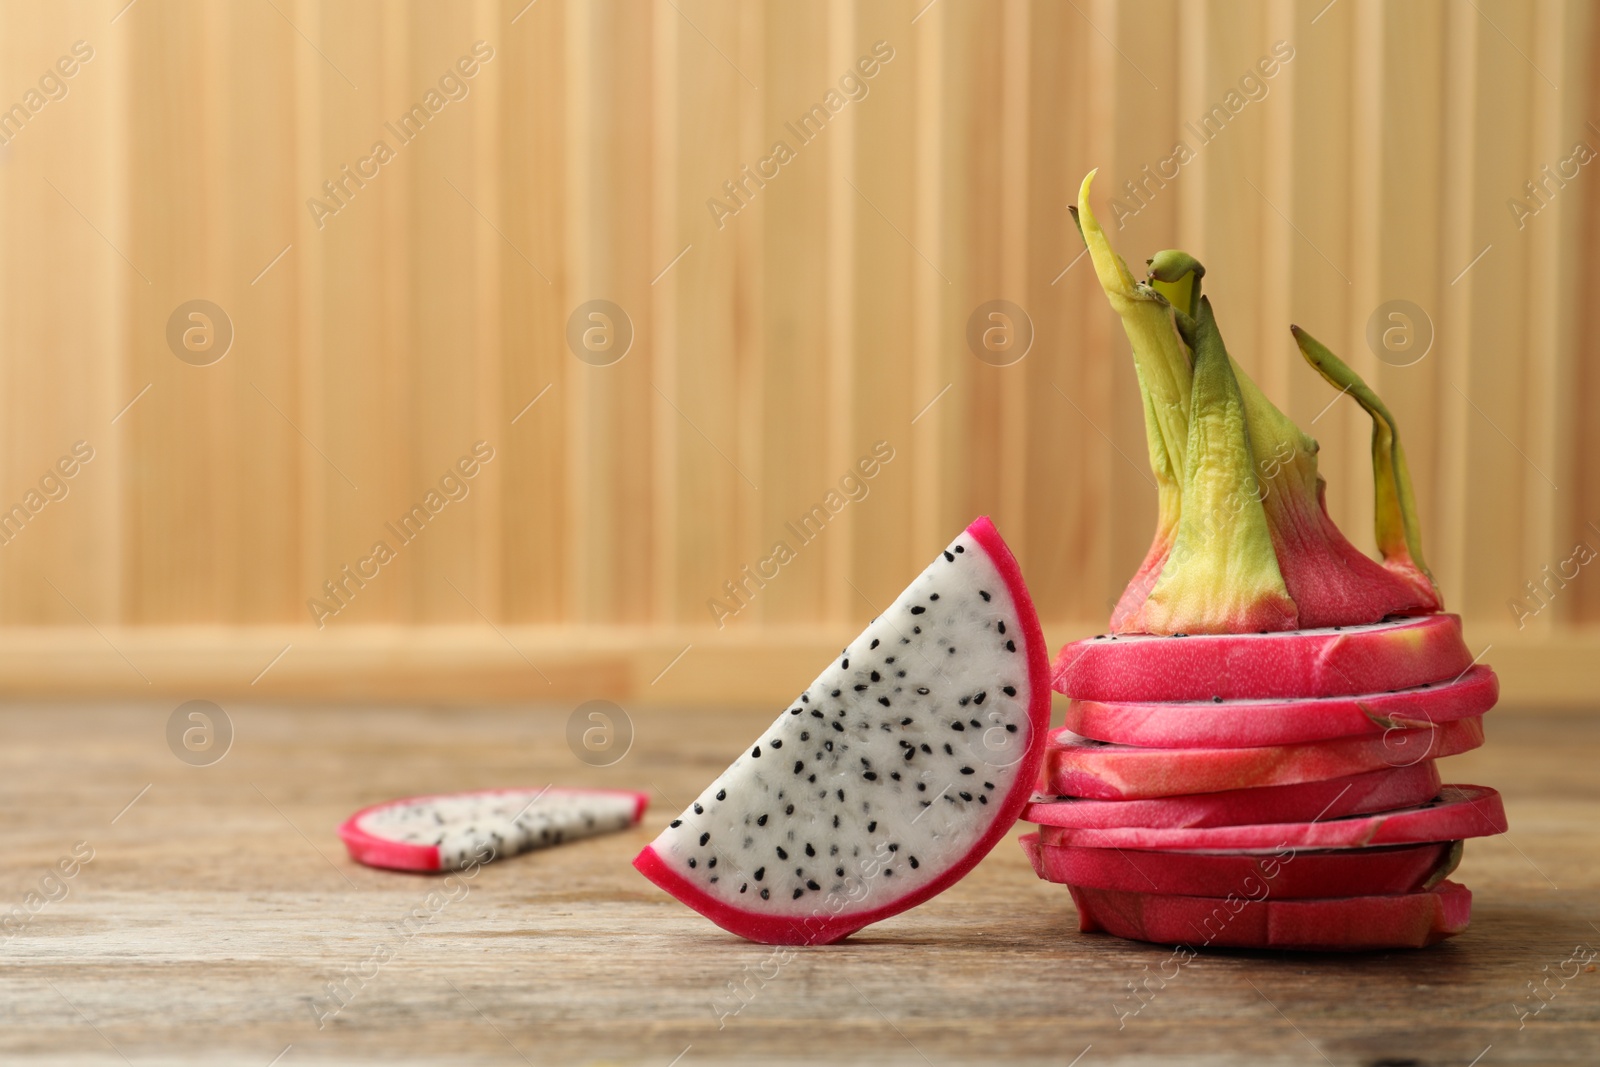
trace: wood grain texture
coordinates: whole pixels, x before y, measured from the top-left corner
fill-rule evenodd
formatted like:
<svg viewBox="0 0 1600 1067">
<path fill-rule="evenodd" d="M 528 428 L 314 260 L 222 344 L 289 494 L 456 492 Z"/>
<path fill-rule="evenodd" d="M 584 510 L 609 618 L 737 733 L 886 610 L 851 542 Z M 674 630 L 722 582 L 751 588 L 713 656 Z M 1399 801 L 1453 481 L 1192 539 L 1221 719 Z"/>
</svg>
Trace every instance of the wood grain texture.
<svg viewBox="0 0 1600 1067">
<path fill-rule="evenodd" d="M 8 743 L 0 752 L 0 839 L 9 861 L 1 887 L 10 908 L 81 840 L 95 855 L 5 946 L 0 1054 L 9 1063 L 236 1063 L 287 1063 L 506 1064 L 526 1062 L 689 1063 L 1067 1063 L 1092 1045 L 1080 1064 L 1227 1063 L 1369 1065 L 1382 1062 L 1471 1063 L 1534 1064 L 1591 1064 L 1600 1026 L 1599 973 L 1578 973 L 1519 1032 L 1517 1008 L 1537 1008 L 1526 987 L 1556 973 L 1575 945 L 1600 943 L 1590 921 L 1600 908 L 1600 797 L 1591 768 L 1600 756 L 1600 722 L 1592 716 L 1491 715 L 1487 747 L 1444 763 L 1446 780 L 1494 783 L 1504 794 L 1512 832 L 1469 843 L 1457 878 L 1474 891 L 1473 925 L 1462 936 L 1426 951 L 1347 955 L 1204 952 L 1130 1018 L 1129 986 L 1159 972 L 1172 950 L 1079 933 L 1066 891 L 1037 880 L 1011 839 L 945 895 L 839 944 L 784 956 L 727 935 L 647 884 L 627 862 L 766 719 L 765 711 L 635 716 L 633 749 L 608 769 L 579 764 L 564 744 L 566 710 L 539 706 L 435 712 L 415 707 L 284 709 L 232 705 L 233 749 L 209 768 L 182 765 L 164 745 L 167 706 L 60 707 L 47 719 L 14 704 L 1 713 Z M 358 807 L 394 796 L 545 781 L 647 789 L 653 802 L 640 829 L 493 864 L 411 938 L 395 925 L 439 886 L 437 879 L 367 870 L 348 861 L 332 829 Z M 365 973 L 348 1005 L 320 1030 L 312 1005 L 351 969 Z M 383 945 L 396 956 L 374 972 L 364 962 Z"/>
<path fill-rule="evenodd" d="M 1001 0 L 572 2 L 160 4 L 76 1 L 0 8 L 0 107 L 25 98 L 79 40 L 94 50 L 59 95 L 0 132 L 0 509 L 19 502 L 75 440 L 90 442 L 97 458 L 0 550 L 0 624 L 27 648 L 53 627 L 61 692 L 82 691 L 108 649 L 90 626 L 163 641 L 192 625 L 227 627 L 239 649 L 262 627 L 309 646 L 333 629 L 477 627 L 483 648 L 562 625 L 645 639 L 633 658 L 647 662 L 664 641 L 799 651 L 792 629 L 850 635 L 975 513 L 992 513 L 1062 634 L 1094 631 L 1146 549 L 1155 509 L 1127 341 L 1098 293 L 1065 210 L 1084 172 L 1099 166 L 1096 201 L 1130 263 L 1173 245 L 1199 254 L 1229 347 L 1281 406 L 1319 438 L 1331 512 L 1358 546 L 1372 544 L 1368 421 L 1302 364 L 1285 328 L 1302 323 L 1371 380 L 1400 418 L 1420 501 L 1428 560 L 1472 633 L 1501 634 L 1540 672 L 1507 671 L 1508 696 L 1582 702 L 1597 670 L 1560 657 L 1596 642 L 1600 579 L 1549 579 L 1580 543 L 1600 552 L 1600 494 L 1592 413 L 1600 399 L 1581 250 L 1600 225 L 1593 168 L 1550 179 L 1579 143 L 1600 152 L 1595 112 L 1600 23 L 1582 0 L 1156 2 Z M 236 331 L 229 355 L 210 367 L 180 363 L 165 340 L 172 311 L 193 297 L 221 304 Z M 1025 359 L 995 367 L 969 350 L 968 323 L 983 302 L 1022 306 L 1035 338 Z M 568 346 L 569 319 L 596 298 L 621 306 L 634 340 L 619 363 L 583 363 Z M 1414 302 L 1434 334 L 1429 355 L 1409 366 L 1367 346 L 1368 318 L 1397 298 Z M 388 532 L 481 440 L 496 458 L 412 540 Z M 895 457 L 808 539 L 790 533 L 881 440 Z M 479 42 L 493 53 L 456 90 L 441 81 Z M 344 578 L 381 540 L 396 552 L 373 579 Z M 372 177 L 347 178 L 380 141 L 394 154 Z M 33 692 L 44 675 L 24 663 L 0 676 Z M 779 540 L 795 552 L 773 577 L 758 576 Z M 1171 177 L 1154 177 L 1181 141 L 1194 155 Z M 846 84 L 881 41 L 894 57 Z M 1276 48 L 1294 51 L 1269 77 L 1251 73 Z M 760 178 L 779 141 L 793 157 Z M 425 129 L 396 128 L 419 105 Z M 217 676 L 196 656 L 191 680 Z"/>
</svg>

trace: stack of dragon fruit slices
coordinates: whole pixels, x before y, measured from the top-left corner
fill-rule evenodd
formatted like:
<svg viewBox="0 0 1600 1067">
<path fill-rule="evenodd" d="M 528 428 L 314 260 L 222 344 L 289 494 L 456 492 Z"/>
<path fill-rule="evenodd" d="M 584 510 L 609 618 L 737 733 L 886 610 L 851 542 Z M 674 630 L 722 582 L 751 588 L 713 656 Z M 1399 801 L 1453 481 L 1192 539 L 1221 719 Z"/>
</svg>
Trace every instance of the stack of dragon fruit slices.
<svg viewBox="0 0 1600 1067">
<path fill-rule="evenodd" d="M 1505 817 L 1498 793 L 1482 786 L 1441 784 L 1435 761 L 1482 744 L 1482 716 L 1495 703 L 1499 685 L 1490 667 L 1473 664 L 1454 614 L 1387 618 L 1379 624 L 1256 634 L 1180 635 L 1104 635 L 1063 647 L 1053 670 L 1054 688 L 1072 697 L 1065 726 L 1049 738 L 1040 793 L 1021 815 L 1041 828 L 1021 840 L 1040 878 L 1068 885 L 1084 929 L 1145 941 L 1219 947 L 1366 950 L 1425 946 L 1462 932 L 1470 920 L 1470 891 L 1447 878 L 1461 859 L 1463 839 L 1505 832 Z"/>
</svg>

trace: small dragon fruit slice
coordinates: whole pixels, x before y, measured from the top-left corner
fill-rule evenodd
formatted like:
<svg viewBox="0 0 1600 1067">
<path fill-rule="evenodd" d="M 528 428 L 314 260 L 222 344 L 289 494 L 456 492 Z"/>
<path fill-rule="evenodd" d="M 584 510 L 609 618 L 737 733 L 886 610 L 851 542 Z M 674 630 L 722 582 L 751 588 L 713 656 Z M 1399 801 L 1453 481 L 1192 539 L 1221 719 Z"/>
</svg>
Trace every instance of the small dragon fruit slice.
<svg viewBox="0 0 1600 1067">
<path fill-rule="evenodd" d="M 1447 880 L 1430 890 L 1414 893 L 1303 900 L 1250 899 L 1244 890 L 1224 899 L 1069 887 L 1080 916 L 1081 931 L 1104 931 L 1127 939 L 1202 947 L 1217 947 L 1349 951 L 1424 947 L 1465 931 L 1470 922 L 1471 892 L 1460 884 Z"/>
<path fill-rule="evenodd" d="M 360 810 L 337 829 L 353 859 L 368 866 L 413 871 L 447 871 L 630 827 L 638 822 L 649 802 L 646 794 L 621 790 L 549 787 L 542 789 L 506 789 L 413 797 L 389 801 Z"/>
<path fill-rule="evenodd" d="M 937 895 L 971 869 L 1012 826 L 1037 779 L 1051 709 L 1046 653 L 1038 621 L 1015 560 L 987 518 L 978 518 L 914 581 L 634 862 L 656 884 L 728 931 L 771 944 L 828 944 Z"/>
</svg>

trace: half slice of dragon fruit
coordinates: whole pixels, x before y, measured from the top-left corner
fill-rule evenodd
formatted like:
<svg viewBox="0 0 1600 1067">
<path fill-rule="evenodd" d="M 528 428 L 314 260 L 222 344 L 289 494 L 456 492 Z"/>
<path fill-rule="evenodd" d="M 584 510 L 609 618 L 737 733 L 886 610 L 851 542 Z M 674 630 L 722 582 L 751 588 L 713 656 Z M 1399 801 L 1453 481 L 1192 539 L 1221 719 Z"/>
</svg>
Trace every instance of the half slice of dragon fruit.
<svg viewBox="0 0 1600 1067">
<path fill-rule="evenodd" d="M 541 789 L 506 789 L 413 797 L 389 801 L 360 810 L 337 829 L 353 859 L 368 866 L 413 871 L 447 871 L 630 827 L 638 822 L 649 802 L 646 794 L 621 790 L 549 787 Z"/>
<path fill-rule="evenodd" d="M 755 941 L 777 944 L 828 944 L 938 894 L 969 871 L 1011 827 L 1037 780 L 1050 711 L 1050 687 L 1043 635 L 1015 560 L 987 518 L 978 518 L 915 580 L 634 862 L 654 883 L 725 929 Z"/>
</svg>

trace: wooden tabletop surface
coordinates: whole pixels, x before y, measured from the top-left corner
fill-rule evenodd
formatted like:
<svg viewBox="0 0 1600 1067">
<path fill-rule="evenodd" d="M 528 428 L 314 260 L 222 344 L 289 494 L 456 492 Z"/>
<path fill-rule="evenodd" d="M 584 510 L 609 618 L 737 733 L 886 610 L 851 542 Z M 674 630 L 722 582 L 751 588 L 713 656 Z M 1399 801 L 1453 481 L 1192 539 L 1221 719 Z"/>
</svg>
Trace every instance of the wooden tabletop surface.
<svg viewBox="0 0 1600 1067">
<path fill-rule="evenodd" d="M 458 1064 L 956 1063 L 1460 1065 L 1600 1063 L 1600 972 L 1563 963 L 1600 942 L 1600 718 L 1496 710 L 1485 749 L 1445 762 L 1445 780 L 1492 784 L 1504 792 L 1511 834 L 1470 843 L 1456 877 L 1475 892 L 1473 925 L 1462 937 L 1425 951 L 1340 956 L 1207 951 L 1131 1015 L 1130 987 L 1171 957 L 1171 949 L 1080 934 L 1067 892 L 1038 881 L 1011 840 L 945 895 L 835 946 L 782 953 L 729 936 L 659 892 L 631 869 L 629 859 L 769 719 L 766 713 L 636 711 L 632 749 L 609 768 L 582 764 L 566 745 L 567 709 L 228 708 L 235 737 L 225 757 L 208 767 L 180 763 L 165 740 L 171 706 L 93 707 L 7 706 L 0 760 L 4 909 L 26 914 L 29 891 L 56 897 L 0 934 L 0 1063 L 194 1063 L 294 1067 L 317 1063 Z M 436 878 L 372 871 L 349 861 L 332 829 L 357 807 L 397 795 L 549 781 L 647 789 L 655 799 L 641 829 L 493 864 L 412 937 L 395 926 L 438 885 Z M 361 974 L 353 1001 L 319 1030 L 315 1004 L 348 968 Z M 59 883 L 44 879 L 73 850 L 93 857 Z M 736 1014 L 728 983 L 747 990 Z"/>
</svg>

